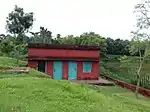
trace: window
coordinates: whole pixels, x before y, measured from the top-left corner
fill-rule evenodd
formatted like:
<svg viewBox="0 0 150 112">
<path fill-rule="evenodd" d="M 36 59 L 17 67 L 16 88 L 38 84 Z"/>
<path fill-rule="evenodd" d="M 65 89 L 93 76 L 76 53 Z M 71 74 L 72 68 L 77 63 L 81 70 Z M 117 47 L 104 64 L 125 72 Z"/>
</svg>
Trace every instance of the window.
<svg viewBox="0 0 150 112">
<path fill-rule="evenodd" d="M 38 62 L 38 71 L 43 72 L 45 73 L 46 71 L 46 61 L 41 61 L 43 60 L 39 61 Z"/>
<path fill-rule="evenodd" d="M 92 62 L 83 62 L 83 72 L 85 73 L 87 73 L 91 72 L 92 66 Z"/>
</svg>

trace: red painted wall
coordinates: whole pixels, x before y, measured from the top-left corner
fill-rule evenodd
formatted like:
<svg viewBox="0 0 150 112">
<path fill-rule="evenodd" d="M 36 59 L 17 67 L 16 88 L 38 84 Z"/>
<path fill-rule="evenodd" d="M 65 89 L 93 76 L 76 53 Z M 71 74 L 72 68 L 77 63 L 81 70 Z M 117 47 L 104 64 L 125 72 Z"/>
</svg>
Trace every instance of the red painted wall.
<svg viewBox="0 0 150 112">
<path fill-rule="evenodd" d="M 68 77 L 68 62 L 67 61 L 63 61 L 62 64 L 63 64 L 62 68 L 63 66 L 62 70 L 63 69 L 62 79 L 66 79 L 67 81 Z M 52 78 L 53 78 L 53 61 L 47 61 L 46 68 L 47 71 L 46 71 L 48 75 Z"/>
<path fill-rule="evenodd" d="M 99 61 L 99 58 L 97 59 L 90 58 L 92 59 L 86 58 L 32 58 L 34 57 L 27 59 L 29 60 L 43 60 L 48 61 L 46 60 L 57 61 L 57 60 L 70 61 L 70 60 L 73 61 Z"/>
<path fill-rule="evenodd" d="M 84 62 L 81 61 L 77 62 L 77 80 L 98 80 L 99 76 L 99 64 L 98 60 L 97 62 L 92 62 L 92 71 L 89 73 L 83 73 L 83 63 Z M 46 72 L 52 79 L 53 77 L 53 61 L 46 61 Z M 66 79 L 67 81 L 68 77 L 68 61 L 62 61 L 63 65 L 62 68 L 63 66 L 62 70 L 63 69 L 62 79 Z M 28 64 L 29 67 L 32 68 L 36 69 L 37 63 L 37 61 L 29 61 Z"/>
<path fill-rule="evenodd" d="M 67 81 L 68 77 L 68 62 L 67 61 L 63 61 L 63 75 L 62 79 L 66 79 Z"/>
<path fill-rule="evenodd" d="M 47 63 L 46 70 L 47 74 L 51 76 L 53 79 L 53 61 L 56 60 L 63 60 L 63 74 L 62 78 L 64 79 L 68 79 L 68 61 L 72 60 L 77 62 L 77 79 L 80 80 L 97 80 L 99 76 L 99 65 L 100 53 L 99 51 L 85 50 L 75 50 L 57 49 L 48 49 L 28 48 L 28 66 L 36 69 L 38 59 L 39 60 L 45 60 Z M 90 73 L 83 73 L 83 61 L 92 61 L 92 72 Z"/>
<path fill-rule="evenodd" d="M 28 67 L 36 69 L 37 65 L 37 61 L 32 61 L 28 60 Z"/>
<path fill-rule="evenodd" d="M 47 66 L 46 71 L 47 69 L 46 73 L 52 78 L 53 78 L 53 62 L 51 61 L 47 61 L 46 68 Z"/>
<path fill-rule="evenodd" d="M 91 58 L 96 59 L 94 58 L 98 59 L 100 58 L 100 54 L 99 51 L 90 51 L 86 50 L 88 51 L 84 50 L 71 50 L 55 49 L 41 49 L 33 48 L 29 48 L 28 51 L 28 57 L 33 57 L 35 56 L 40 58 L 41 56 L 41 58 L 44 57 L 50 57 L 57 58 L 61 57 L 62 59 L 65 58 L 71 58 L 69 57 L 74 58 Z"/>
<path fill-rule="evenodd" d="M 92 62 L 92 71 L 89 73 L 83 73 L 83 62 L 78 62 L 78 66 L 77 75 L 77 79 L 80 80 L 98 80 L 99 76 L 99 62 Z"/>
</svg>

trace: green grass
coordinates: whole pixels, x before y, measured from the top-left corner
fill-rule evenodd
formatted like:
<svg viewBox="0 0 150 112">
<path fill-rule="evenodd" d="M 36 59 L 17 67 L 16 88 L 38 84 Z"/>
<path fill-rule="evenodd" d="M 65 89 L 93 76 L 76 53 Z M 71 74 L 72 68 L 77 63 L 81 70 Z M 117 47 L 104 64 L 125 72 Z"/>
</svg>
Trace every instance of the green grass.
<svg viewBox="0 0 150 112">
<path fill-rule="evenodd" d="M 11 68 L 18 67 L 22 67 L 26 66 L 27 63 L 23 61 L 18 60 L 13 58 L 7 57 L 0 57 L 0 69 Z"/>
<path fill-rule="evenodd" d="M 141 98 L 140 100 L 136 100 L 135 95 L 134 97 L 133 93 L 118 87 L 90 87 L 90 88 L 86 85 L 72 84 L 67 81 L 56 81 L 46 78 L 41 79 L 39 78 L 33 78 L 30 77 L 26 78 L 8 78 L 0 79 L 0 106 L 1 112 L 10 112 L 10 111 L 13 107 L 14 109 L 19 108 L 21 109 L 21 112 L 149 112 L 150 110 L 150 100 L 146 99 L 142 97 Z"/>
</svg>

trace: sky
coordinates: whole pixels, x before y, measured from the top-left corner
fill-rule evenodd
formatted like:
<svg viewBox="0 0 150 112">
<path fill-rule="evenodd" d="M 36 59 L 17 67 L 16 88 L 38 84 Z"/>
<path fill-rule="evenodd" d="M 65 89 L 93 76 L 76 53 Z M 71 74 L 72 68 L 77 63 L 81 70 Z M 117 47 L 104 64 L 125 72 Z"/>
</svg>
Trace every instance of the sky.
<svg viewBox="0 0 150 112">
<path fill-rule="evenodd" d="M 5 33 L 6 33 L 5 27 L 6 23 L 6 18 L 11 11 L 13 10 L 15 5 L 17 5 L 20 7 L 24 8 L 25 13 L 26 12 L 33 12 L 34 14 L 35 19 L 36 19 L 33 25 L 32 31 L 37 32 L 35 31 L 39 31 L 39 26 L 43 26 L 49 30 L 52 31 L 53 36 L 55 36 L 59 33 L 63 36 L 71 35 L 72 34 L 76 36 L 77 36 L 85 32 L 89 32 L 92 31 L 99 34 L 104 37 L 110 37 L 116 39 L 116 38 L 127 39 L 131 39 L 130 34 L 130 33 L 133 29 L 133 25 L 135 25 L 136 21 L 135 17 L 133 13 L 134 9 L 134 7 L 136 4 L 141 2 L 141 0 L 2 0 L 4 1 L 0 3 L 0 34 Z"/>
</svg>

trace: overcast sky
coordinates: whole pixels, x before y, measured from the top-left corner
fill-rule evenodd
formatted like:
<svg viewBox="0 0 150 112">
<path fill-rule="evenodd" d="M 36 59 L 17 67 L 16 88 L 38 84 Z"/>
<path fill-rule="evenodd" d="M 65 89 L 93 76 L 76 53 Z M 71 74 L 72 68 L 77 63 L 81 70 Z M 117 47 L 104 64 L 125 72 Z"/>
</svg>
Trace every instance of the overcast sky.
<svg viewBox="0 0 150 112">
<path fill-rule="evenodd" d="M 12 11 L 14 7 L 14 5 L 17 5 L 23 8 L 24 8 L 25 12 L 34 12 L 36 20 L 34 23 L 32 31 L 39 31 L 39 26 L 43 26 L 47 28 L 51 31 L 52 31 L 54 37 L 57 33 L 59 33 L 63 36 L 65 36 L 71 34 L 75 35 L 79 35 L 84 32 L 87 32 L 92 31 L 98 33 L 103 36 L 106 37 L 118 38 L 125 39 L 130 39 L 130 32 L 133 28 L 133 26 L 136 22 L 133 13 L 134 8 L 135 4 L 139 3 L 142 1 L 140 0 L 3 0 L 0 4 L 0 33 L 4 33 L 6 32 L 5 27 L 6 22 L 6 18 L 8 15 L 8 13 Z"/>
</svg>

